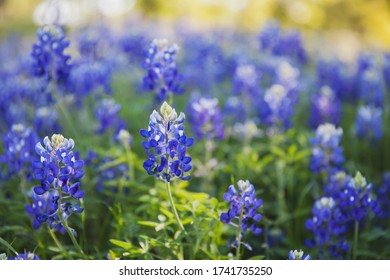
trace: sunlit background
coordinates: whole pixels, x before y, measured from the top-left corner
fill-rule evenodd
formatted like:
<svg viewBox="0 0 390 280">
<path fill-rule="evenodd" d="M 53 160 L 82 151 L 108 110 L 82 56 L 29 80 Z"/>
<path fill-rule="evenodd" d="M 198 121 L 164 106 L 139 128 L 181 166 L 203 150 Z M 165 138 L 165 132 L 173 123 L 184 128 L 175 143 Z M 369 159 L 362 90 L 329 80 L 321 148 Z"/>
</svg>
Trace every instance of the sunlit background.
<svg viewBox="0 0 390 280">
<path fill-rule="evenodd" d="M 134 18 L 142 18 L 168 24 L 174 24 L 178 22 L 207 31 L 211 27 L 216 28 L 226 27 L 257 32 L 267 19 L 278 19 L 284 28 L 299 28 L 306 37 L 316 37 L 313 41 L 320 46 L 329 45 L 342 53 L 351 55 L 361 48 L 373 48 L 388 49 L 390 45 L 390 1 L 382 0 L 237 0 L 200 0 L 194 1 L 172 0 L 49 0 L 44 1 L 34 0 L 0 0 L 0 34 L 4 35 L 12 31 L 27 32 L 44 23 L 58 21 L 69 26 L 76 26 L 85 24 L 92 21 L 104 21 L 112 23 L 116 23 Z M 55 7 L 61 8 L 59 13 Z"/>
</svg>

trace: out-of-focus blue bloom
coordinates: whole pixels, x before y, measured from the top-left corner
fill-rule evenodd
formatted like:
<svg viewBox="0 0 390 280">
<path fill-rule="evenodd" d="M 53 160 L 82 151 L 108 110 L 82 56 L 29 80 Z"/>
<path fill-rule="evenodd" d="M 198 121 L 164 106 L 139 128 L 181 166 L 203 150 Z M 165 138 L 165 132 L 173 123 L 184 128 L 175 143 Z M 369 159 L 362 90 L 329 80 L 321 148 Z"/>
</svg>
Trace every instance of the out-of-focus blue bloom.
<svg viewBox="0 0 390 280">
<path fill-rule="evenodd" d="M 251 97 L 255 97 L 260 88 L 260 76 L 254 65 L 248 64 L 242 64 L 244 65 L 239 65 L 236 69 L 235 74 L 233 80 L 233 93 L 238 94 L 238 93 L 242 93 L 247 95 Z"/>
<path fill-rule="evenodd" d="M 168 43 L 166 39 L 154 39 L 145 53 L 145 60 L 143 66 L 147 73 L 146 74 L 143 79 L 143 86 L 144 90 L 153 91 L 156 93 L 156 97 L 159 102 L 164 101 L 168 94 L 182 94 L 184 91 L 181 85 L 182 77 L 178 70 L 176 63 L 176 54 L 178 49 L 177 45 L 168 46 Z"/>
<path fill-rule="evenodd" d="M 311 145 L 313 146 L 312 149 L 310 165 L 311 170 L 315 173 L 325 172 L 329 172 L 333 169 L 339 169 L 344 161 L 343 150 L 340 146 L 341 138 L 343 132 L 342 128 L 337 128 L 332 124 L 326 123 L 321 125 L 317 128 L 315 137 L 310 140 Z"/>
<path fill-rule="evenodd" d="M 390 53 L 388 53 L 384 55 L 383 60 L 383 76 L 386 83 L 387 89 L 390 89 Z"/>
<path fill-rule="evenodd" d="M 270 21 L 265 25 L 261 31 L 259 36 L 260 46 L 263 51 L 270 51 L 273 55 L 278 56 L 283 56 L 288 57 L 300 63 L 305 63 L 307 59 L 307 55 L 299 32 L 295 30 L 291 30 L 283 32 L 281 30 L 278 22 L 274 21 Z"/>
<path fill-rule="evenodd" d="M 312 128 L 317 128 L 320 124 L 325 123 L 331 123 L 337 126 L 340 122 L 341 114 L 341 103 L 337 97 L 335 96 L 334 92 L 331 88 L 327 86 L 323 86 L 320 90 L 319 94 L 313 95 L 311 99 L 311 114 L 310 118 L 309 123 Z"/>
<path fill-rule="evenodd" d="M 110 85 L 112 72 L 110 67 L 107 61 L 101 60 L 92 60 L 84 59 L 78 61 L 73 64 L 72 70 L 69 77 L 69 86 L 72 91 L 79 96 L 85 96 L 97 89 L 100 88 L 107 94 L 111 94 L 112 90 Z"/>
<path fill-rule="evenodd" d="M 122 120 L 118 115 L 121 109 L 121 105 L 115 102 L 114 100 L 110 99 L 103 99 L 98 105 L 98 106 L 94 113 L 96 118 L 99 122 L 99 127 L 96 132 L 97 133 L 99 134 L 103 133 L 112 127 L 117 128 L 122 125 Z"/>
<path fill-rule="evenodd" d="M 150 116 L 150 120 L 148 130 L 142 129 L 140 132 L 141 136 L 148 139 L 142 143 L 147 153 L 148 159 L 144 162 L 143 166 L 149 175 L 154 175 L 159 179 L 169 182 L 175 179 L 189 180 L 190 176 L 184 175 L 193 168 L 190 164 L 192 158 L 186 155 L 187 147 L 190 147 L 194 142 L 193 138 L 187 138 L 184 131 L 184 126 L 185 116 L 183 112 L 178 116 L 175 110 L 165 102 L 164 102 L 160 109 L 160 113 L 154 110 Z"/>
<path fill-rule="evenodd" d="M 56 132 L 60 132 L 61 128 L 58 122 L 58 116 L 57 112 L 54 108 L 47 106 L 43 106 L 45 107 L 41 107 L 37 108 L 35 115 L 34 122 L 34 126 L 36 130 L 40 132 L 40 134 L 46 135 L 53 131 Z"/>
<path fill-rule="evenodd" d="M 208 138 L 206 139 L 217 139 L 222 140 L 224 137 L 224 126 L 222 120 L 222 116 L 220 110 L 218 106 L 218 99 L 212 98 L 203 97 L 198 100 L 191 103 L 189 109 L 189 121 L 192 125 L 192 131 L 198 139 Z"/>
<path fill-rule="evenodd" d="M 383 174 L 383 178 L 382 185 L 378 188 L 377 193 L 377 199 L 378 203 L 380 206 L 382 211 L 379 215 L 380 218 L 386 219 L 390 217 L 390 202 L 389 204 L 390 198 L 390 172 L 386 172 Z"/>
<path fill-rule="evenodd" d="M 46 136 L 43 141 L 44 146 L 39 142 L 35 145 L 36 153 L 40 156 L 40 160 L 35 161 L 33 164 L 35 180 L 40 181 L 40 185 L 34 186 L 33 206 L 25 208 L 31 216 L 35 215 L 34 226 L 47 222 L 51 228 L 55 228 L 63 232 L 63 227 L 58 216 L 59 206 L 65 222 L 72 213 L 79 213 L 83 211 L 79 203 L 75 204 L 71 202 L 72 199 L 78 201 L 84 197 L 84 191 L 81 190 L 79 180 L 84 176 L 83 165 L 83 161 L 76 158 L 73 152 L 74 144 L 74 140 L 65 138 L 61 135 L 55 133 L 50 139 Z M 36 197 L 43 195 L 43 198 Z M 72 233 L 76 234 L 74 229 Z"/>
<path fill-rule="evenodd" d="M 327 253 L 323 251 L 326 247 L 329 251 L 334 244 L 338 244 L 343 237 L 343 235 L 346 231 L 346 227 L 345 222 L 342 218 L 340 211 L 335 200 L 331 197 L 323 197 L 315 201 L 312 211 L 313 217 L 308 219 L 305 224 L 306 229 L 313 232 L 314 236 L 312 240 L 307 242 L 307 245 L 311 247 L 316 246 L 320 248 L 320 255 Z M 344 247 L 346 252 L 349 247 Z M 337 254 L 339 253 L 335 251 L 333 253 Z M 331 251 L 328 253 L 332 253 Z"/>
<path fill-rule="evenodd" d="M 373 67 L 365 70 L 361 75 L 359 81 L 359 96 L 360 100 L 364 101 L 365 104 L 378 107 L 382 107 L 384 98 L 384 86 L 382 77 L 381 72 L 377 69 Z"/>
<path fill-rule="evenodd" d="M 344 190 L 340 194 L 339 199 L 339 203 L 342 215 L 344 220 L 349 221 L 356 221 L 360 222 L 369 217 L 368 216 L 369 212 L 373 212 L 375 216 L 376 215 L 380 215 L 381 209 L 379 203 L 374 199 L 373 194 L 373 184 L 367 184 L 366 179 L 362 176 L 360 172 L 357 172 L 354 178 L 351 178 L 346 185 Z"/>
<path fill-rule="evenodd" d="M 310 255 L 304 255 L 304 252 L 301 250 L 297 251 L 299 250 L 291 250 L 289 253 L 289 257 L 288 255 L 289 260 L 310 260 L 312 259 Z"/>
<path fill-rule="evenodd" d="M 326 195 L 330 196 L 336 200 L 338 200 L 340 193 L 342 193 L 345 188 L 346 184 L 348 183 L 351 178 L 352 177 L 345 172 L 346 171 L 339 170 L 335 170 L 334 172 L 330 174 L 328 182 L 324 185 L 324 191 Z"/>
<path fill-rule="evenodd" d="M 28 252 L 19 254 L 15 257 L 8 257 L 8 260 L 40 260 L 40 258 L 35 254 L 31 252 Z"/>
<path fill-rule="evenodd" d="M 61 85 L 65 83 L 69 75 L 71 67 L 69 62 L 70 56 L 64 53 L 65 49 L 69 46 L 69 42 L 66 38 L 63 28 L 57 25 L 47 25 L 37 30 L 37 36 L 39 41 L 34 44 L 32 50 L 33 63 L 34 75 L 40 77 L 45 77 L 48 81 L 53 80 L 55 81 L 57 85 Z"/>
<path fill-rule="evenodd" d="M 34 132 L 31 128 L 27 128 L 22 124 L 14 124 L 9 132 L 5 134 L 3 134 L 2 138 L 3 140 L 4 154 L 0 156 L 0 172 L 2 169 L 7 170 L 4 175 L 2 173 L 1 177 L 6 177 L 18 175 L 23 176 L 28 180 L 32 180 L 32 162 L 34 159 L 34 153 L 35 145 L 38 139 L 37 135 Z"/>
<path fill-rule="evenodd" d="M 382 128 L 382 109 L 376 107 L 370 106 L 361 106 L 358 110 L 356 120 L 356 132 L 358 136 L 364 139 L 376 140 L 381 139 L 383 135 Z"/>
<path fill-rule="evenodd" d="M 259 106 L 259 110 L 261 119 L 264 123 L 275 128 L 283 130 L 290 128 L 292 126 L 291 119 L 294 113 L 293 108 L 293 101 L 289 95 L 289 91 L 282 85 L 278 84 L 274 84 L 264 93 L 264 97 Z"/>
<path fill-rule="evenodd" d="M 318 87 L 328 86 L 334 91 L 336 98 L 341 100 L 356 101 L 356 91 L 357 91 L 356 87 L 357 81 L 355 68 L 353 66 L 336 59 L 332 60 L 319 60 L 316 67 Z"/>
<path fill-rule="evenodd" d="M 99 173 L 98 178 L 98 182 L 96 188 L 96 192 L 101 193 L 108 190 L 109 192 L 118 193 L 121 189 L 125 194 L 129 193 L 129 189 L 126 184 L 129 180 L 129 168 L 128 164 L 124 163 L 117 164 L 113 166 L 109 164 L 115 160 L 110 157 L 103 157 L 100 164 L 96 167 Z M 120 183 L 118 185 L 118 179 Z"/>
<path fill-rule="evenodd" d="M 242 244 L 242 239 L 245 233 L 248 229 L 256 235 L 262 234 L 262 229 L 258 225 L 262 218 L 261 214 L 256 211 L 263 205 L 263 201 L 261 199 L 257 199 L 254 186 L 248 181 L 239 180 L 237 183 L 238 190 L 232 185 L 228 186 L 228 191 L 224 195 L 224 200 L 230 203 L 230 207 L 228 211 L 221 213 L 220 218 L 221 222 L 228 224 L 233 222 L 238 225 L 239 228 L 242 232 L 237 238 L 233 244 L 232 243 L 233 247 L 237 247 L 238 244 Z"/>
</svg>

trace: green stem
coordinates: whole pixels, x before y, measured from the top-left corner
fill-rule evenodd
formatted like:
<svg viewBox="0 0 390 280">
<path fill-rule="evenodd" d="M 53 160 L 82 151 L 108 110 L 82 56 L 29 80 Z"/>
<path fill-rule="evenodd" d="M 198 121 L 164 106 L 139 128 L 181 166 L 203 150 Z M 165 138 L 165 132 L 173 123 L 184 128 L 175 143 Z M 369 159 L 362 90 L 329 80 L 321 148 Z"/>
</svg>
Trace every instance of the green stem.
<svg viewBox="0 0 390 280">
<path fill-rule="evenodd" d="M 357 221 L 355 221 L 354 235 L 353 250 L 353 259 L 355 260 L 357 259 L 358 245 L 359 226 L 359 222 Z"/>
<path fill-rule="evenodd" d="M 243 217 L 243 211 L 241 211 L 239 219 L 239 221 L 237 229 L 237 235 L 236 239 L 238 243 L 237 245 L 236 252 L 236 260 L 240 260 L 241 242 L 242 236 L 241 232 L 241 228 Z"/>
<path fill-rule="evenodd" d="M 179 216 L 176 209 L 173 199 L 170 187 L 170 182 L 166 181 L 166 187 L 168 198 L 172 208 L 176 221 L 182 231 L 186 234 L 186 232 L 183 225 L 182 224 Z"/>
<path fill-rule="evenodd" d="M 15 254 L 17 256 L 19 255 L 17 251 L 12 247 L 12 245 L 7 242 L 7 241 L 0 237 L 0 243 L 2 244 Z"/>
<path fill-rule="evenodd" d="M 58 201 L 58 215 L 62 225 L 65 229 L 69 236 L 72 241 L 73 244 L 83 257 L 86 258 L 86 256 L 81 248 L 78 243 L 71 230 L 68 225 L 66 221 L 64 220 L 63 215 L 61 208 L 62 198 L 62 191 L 60 187 L 59 189 L 59 197 L 60 197 Z"/>
<path fill-rule="evenodd" d="M 125 147 L 126 152 L 127 160 L 129 171 L 130 181 L 133 182 L 135 181 L 134 175 L 135 175 L 134 165 L 134 161 L 133 156 L 130 145 L 126 144 Z"/>
</svg>

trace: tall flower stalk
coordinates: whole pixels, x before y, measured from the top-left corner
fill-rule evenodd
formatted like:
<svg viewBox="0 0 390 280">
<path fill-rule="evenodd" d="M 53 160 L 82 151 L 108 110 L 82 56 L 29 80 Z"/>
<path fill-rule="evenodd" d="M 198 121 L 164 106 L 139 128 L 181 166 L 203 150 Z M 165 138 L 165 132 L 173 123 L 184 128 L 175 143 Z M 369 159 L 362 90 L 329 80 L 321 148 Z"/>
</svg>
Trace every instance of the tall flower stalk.
<svg viewBox="0 0 390 280">
<path fill-rule="evenodd" d="M 164 102 L 160 109 L 160 113 L 154 110 L 150 117 L 149 125 L 147 130 L 143 129 L 139 133 L 148 140 L 141 143 L 146 151 L 148 158 L 143 164 L 144 169 L 150 174 L 165 182 L 168 198 L 176 220 L 181 230 L 185 232 L 184 228 L 176 209 L 173 199 L 170 186 L 170 182 L 178 179 L 187 181 L 191 178 L 187 173 L 192 167 L 190 164 L 192 158 L 186 155 L 186 151 L 194 142 L 193 138 L 187 138 L 184 131 L 184 125 L 185 117 L 184 113 L 177 114 L 175 110 L 165 102 Z"/>
</svg>

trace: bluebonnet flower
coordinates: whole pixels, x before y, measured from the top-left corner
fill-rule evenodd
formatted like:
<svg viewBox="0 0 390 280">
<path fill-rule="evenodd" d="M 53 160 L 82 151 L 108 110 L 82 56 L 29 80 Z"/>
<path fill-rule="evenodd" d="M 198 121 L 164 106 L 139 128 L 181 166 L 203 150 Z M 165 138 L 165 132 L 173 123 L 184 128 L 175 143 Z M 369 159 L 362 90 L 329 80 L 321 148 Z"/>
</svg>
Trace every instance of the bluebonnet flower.
<svg viewBox="0 0 390 280">
<path fill-rule="evenodd" d="M 241 92 L 251 97 L 255 97 L 256 92 L 258 92 L 260 88 L 259 81 L 260 83 L 260 75 L 258 74 L 256 69 L 254 65 L 248 64 L 245 64 L 237 66 L 233 79 L 233 93 L 237 94 Z"/>
<path fill-rule="evenodd" d="M 331 88 L 327 86 L 323 86 L 320 90 L 319 94 L 313 95 L 311 99 L 311 113 L 309 123 L 312 128 L 317 128 L 320 124 L 325 123 L 331 123 L 337 126 L 340 122 L 341 114 L 341 103 Z"/>
<path fill-rule="evenodd" d="M 57 111 L 53 108 L 49 106 L 44 106 L 36 109 L 34 121 L 35 130 L 41 132 L 39 133 L 45 135 L 53 131 L 57 132 L 61 131 L 61 128 L 58 122 L 58 116 Z"/>
<path fill-rule="evenodd" d="M 324 191 L 326 195 L 330 196 L 336 200 L 336 202 L 339 198 L 341 192 L 342 193 L 345 188 L 346 184 L 348 183 L 351 178 L 352 177 L 345 172 L 346 171 L 339 170 L 335 170 L 333 173 L 332 171 L 328 179 L 328 180 L 324 186 Z"/>
<path fill-rule="evenodd" d="M 341 138 L 343 132 L 342 128 L 337 128 L 332 124 L 326 123 L 321 125 L 317 128 L 315 137 L 310 140 L 312 147 L 312 153 L 310 164 L 310 168 L 314 173 L 327 172 L 331 171 L 333 169 L 339 169 L 344 161 L 343 150 L 340 146 Z"/>
<path fill-rule="evenodd" d="M 382 126 L 382 110 L 379 108 L 371 106 L 361 106 L 358 110 L 356 120 L 356 132 L 358 136 L 364 139 L 368 139 L 375 140 L 381 139 L 383 135 Z"/>
<path fill-rule="evenodd" d="M 307 59 L 307 55 L 305 50 L 303 46 L 302 40 L 299 32 L 295 30 L 291 30 L 283 32 L 281 31 L 279 23 L 275 21 L 270 21 L 265 25 L 261 31 L 259 36 L 260 46 L 263 51 L 268 51 L 272 54 L 276 56 L 285 56 L 290 58 L 300 63 L 304 63 Z"/>
<path fill-rule="evenodd" d="M 384 90 L 382 76 L 379 70 L 373 67 L 367 69 L 360 75 L 359 84 L 359 97 L 366 105 L 370 105 L 380 107 L 383 105 L 384 95 Z"/>
<path fill-rule="evenodd" d="M 63 28 L 57 25 L 47 25 L 37 30 L 37 36 L 39 41 L 34 44 L 32 50 L 34 76 L 45 77 L 48 81 L 53 80 L 59 85 L 64 84 L 69 76 L 71 66 L 69 62 L 70 56 L 64 53 L 65 49 L 69 46 L 69 42 L 66 38 Z"/>
<path fill-rule="evenodd" d="M 383 60 L 383 75 L 386 85 L 389 90 L 390 86 L 390 53 L 388 53 L 384 55 Z"/>
<path fill-rule="evenodd" d="M 376 216 L 381 214 L 381 209 L 379 203 L 374 199 L 373 194 L 373 184 L 367 184 L 367 182 L 360 172 L 357 172 L 354 178 L 351 178 L 346 185 L 344 189 L 340 194 L 339 203 L 342 215 L 344 220 L 349 221 L 355 221 L 360 222 L 367 218 L 369 213 L 373 212 Z"/>
<path fill-rule="evenodd" d="M 37 136 L 31 128 L 26 127 L 22 124 L 14 124 L 11 128 L 10 132 L 3 134 L 3 139 L 4 154 L 0 156 L 0 166 L 2 166 L 8 171 L 1 177 L 6 177 L 13 176 L 18 174 L 25 177 L 29 180 L 32 179 L 32 170 L 31 165 L 34 158 L 34 148 L 38 138 Z"/>
<path fill-rule="evenodd" d="M 344 234 L 346 231 L 346 225 L 336 201 L 331 197 L 322 197 L 316 201 L 312 210 L 313 217 L 308 219 L 305 224 L 306 229 L 313 232 L 314 236 L 312 240 L 307 240 L 306 243 L 310 247 L 318 246 L 320 250 L 320 257 L 323 257 L 327 253 L 331 253 L 333 257 L 341 257 L 349 248 L 345 241 Z M 324 251 L 327 247 L 328 251 Z M 340 253 L 338 249 L 341 249 Z"/>
<path fill-rule="evenodd" d="M 264 93 L 264 97 L 259 106 L 259 110 L 261 119 L 267 125 L 278 129 L 283 130 L 290 128 L 292 124 L 291 119 L 294 113 L 293 108 L 293 101 L 291 97 L 287 88 L 282 85 L 278 84 L 274 84 Z"/>
<path fill-rule="evenodd" d="M 154 175 L 158 178 L 164 181 L 169 182 L 174 179 L 189 180 L 190 176 L 184 175 L 193 168 L 190 164 L 192 158 L 186 155 L 187 147 L 190 147 L 194 143 L 193 138 L 187 138 L 184 131 L 184 126 L 185 116 L 182 112 L 178 117 L 175 110 L 164 101 L 160 109 L 160 113 L 154 110 L 150 116 L 150 120 L 148 130 L 141 129 L 139 134 L 148 140 L 142 143 L 142 144 L 146 151 L 148 158 L 144 163 L 143 166 L 149 175 Z"/>
<path fill-rule="evenodd" d="M 78 97 L 82 96 L 86 96 L 95 90 L 101 88 L 105 93 L 109 94 L 113 93 L 110 84 L 111 80 L 112 72 L 111 68 L 107 61 L 101 59 L 99 60 L 81 59 L 73 63 L 71 74 L 69 76 L 69 87 Z"/>
<path fill-rule="evenodd" d="M 21 253 L 19 254 L 15 257 L 8 257 L 8 260 L 40 260 L 40 258 L 35 254 L 31 252 L 24 252 L 26 253 Z"/>
<path fill-rule="evenodd" d="M 218 106 L 218 99 L 214 98 L 209 98 L 203 97 L 198 100 L 191 103 L 189 110 L 189 120 L 192 125 L 192 130 L 197 138 L 200 139 L 204 138 L 211 139 L 215 138 L 221 140 L 224 138 L 224 126 L 222 120 L 222 116 L 220 110 Z"/>
<path fill-rule="evenodd" d="M 118 115 L 121 109 L 121 105 L 117 103 L 113 100 L 111 99 L 104 99 L 98 104 L 97 108 L 94 113 L 96 118 L 99 122 L 99 127 L 96 132 L 99 134 L 103 133 L 109 129 L 111 127 L 117 128 L 121 125 L 122 121 L 120 117 Z"/>
<path fill-rule="evenodd" d="M 43 141 L 44 146 L 39 142 L 35 145 L 36 153 L 40 156 L 40 160 L 35 161 L 33 164 L 35 180 L 40 181 L 40 185 L 35 186 L 33 190 L 36 195 L 40 196 L 44 195 L 43 199 L 33 195 L 33 206 L 26 208 L 30 215 L 35 215 L 34 226 L 47 222 L 51 228 L 55 228 L 63 232 L 63 226 L 59 216 L 60 212 L 65 222 L 72 213 L 79 213 L 83 211 L 79 204 L 73 204 L 72 200 L 78 201 L 84 197 L 84 192 L 80 188 L 80 183 L 78 180 L 82 178 L 84 174 L 83 167 L 83 161 L 76 158 L 73 152 L 74 142 L 72 139 L 67 139 L 58 134 L 54 134 L 50 139 L 46 136 Z"/>
<path fill-rule="evenodd" d="M 147 72 L 143 79 L 143 86 L 144 90 L 152 91 L 156 91 L 156 98 L 159 102 L 165 100 L 168 94 L 182 94 L 184 91 L 180 84 L 182 77 L 179 73 L 176 63 L 176 54 L 178 49 L 177 45 L 168 46 L 168 43 L 166 39 L 154 39 L 145 53 L 145 60 L 143 66 Z"/>
<path fill-rule="evenodd" d="M 299 250 L 291 250 L 289 253 L 289 257 L 288 255 L 289 260 L 310 260 L 312 259 L 310 255 L 304 255 L 304 252 L 301 250 L 297 251 Z"/>
<path fill-rule="evenodd" d="M 114 159 L 110 157 L 103 157 L 100 164 L 97 166 L 97 170 L 99 171 L 96 189 L 96 192 L 100 193 L 106 190 L 111 191 L 109 192 L 118 193 L 122 188 L 125 194 L 129 192 L 129 190 L 127 183 L 130 179 L 129 174 L 129 167 L 127 163 L 121 163 L 113 165 Z"/>
<path fill-rule="evenodd" d="M 242 243 L 242 239 L 245 233 L 248 229 L 256 235 L 262 234 L 262 229 L 258 225 L 262 218 L 262 215 L 256 211 L 263 205 L 263 201 L 261 199 L 257 199 L 254 186 L 248 181 L 239 180 L 237 183 L 238 190 L 232 185 L 228 186 L 228 191 L 224 195 L 224 201 L 231 203 L 228 212 L 221 213 L 220 218 L 221 222 L 228 224 L 234 223 L 238 228 L 238 235 L 232 246 L 237 248 Z"/>
<path fill-rule="evenodd" d="M 389 205 L 390 197 L 390 172 L 385 172 L 383 175 L 383 180 L 381 186 L 378 188 L 377 193 L 377 200 L 380 206 L 382 211 L 379 216 L 384 219 L 386 219 L 390 217 L 390 203 Z"/>
</svg>

